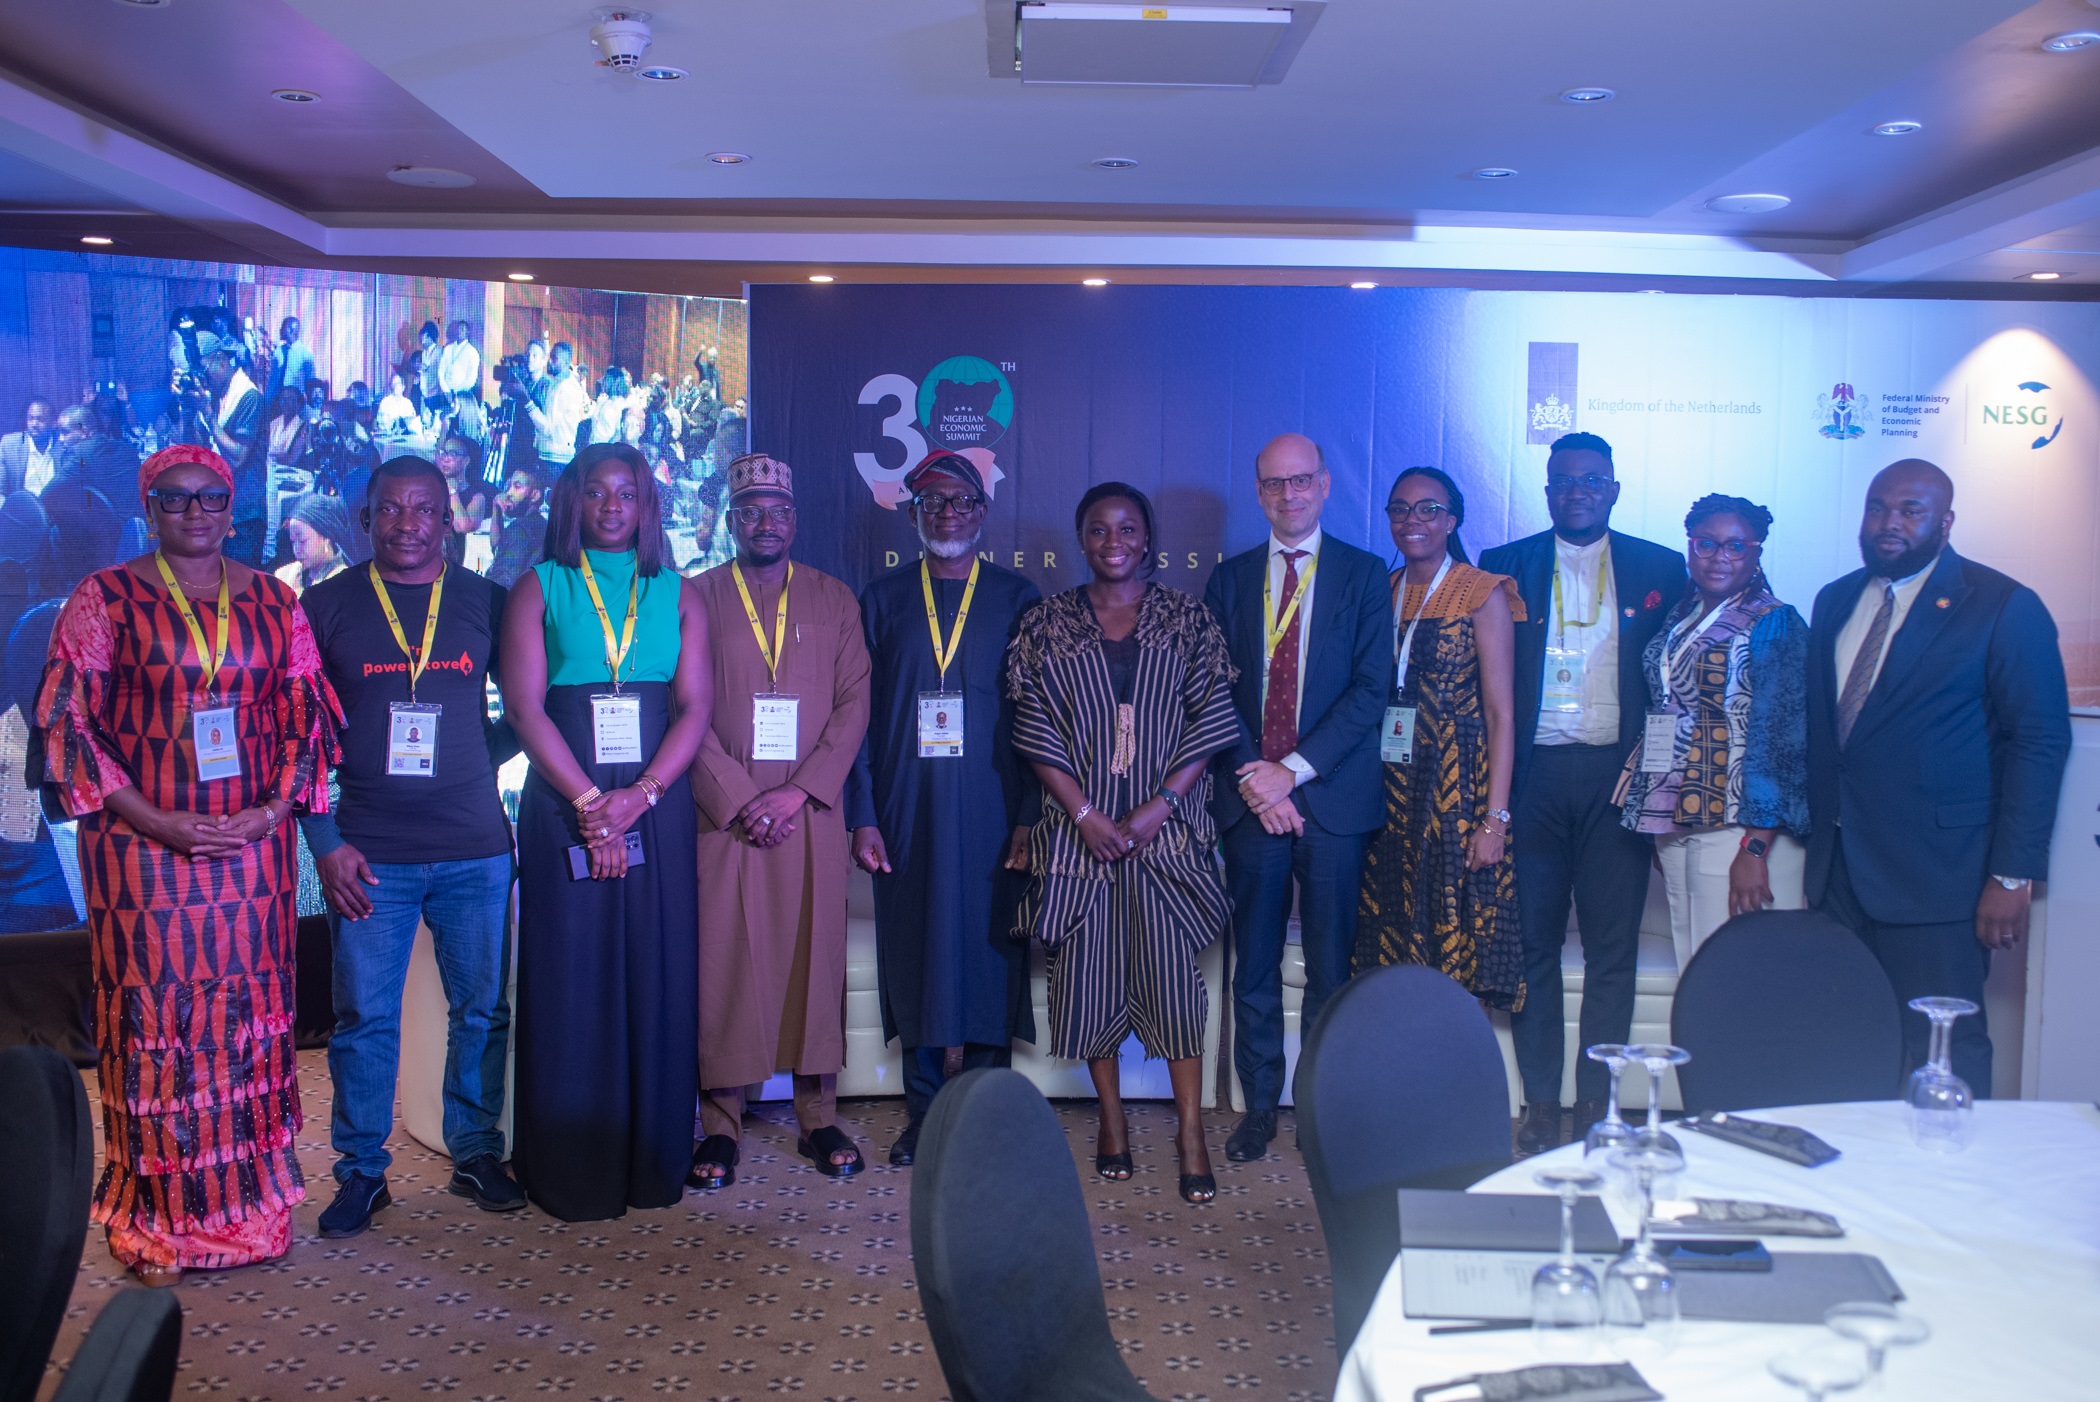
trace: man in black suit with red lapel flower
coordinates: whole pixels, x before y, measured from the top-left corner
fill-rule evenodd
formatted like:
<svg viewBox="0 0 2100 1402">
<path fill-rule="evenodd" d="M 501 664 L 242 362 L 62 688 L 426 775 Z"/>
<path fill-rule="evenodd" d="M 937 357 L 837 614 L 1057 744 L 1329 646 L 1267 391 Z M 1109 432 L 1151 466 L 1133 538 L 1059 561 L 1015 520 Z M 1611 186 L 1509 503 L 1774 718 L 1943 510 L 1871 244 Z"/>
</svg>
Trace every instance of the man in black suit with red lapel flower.
<svg viewBox="0 0 2100 1402">
<path fill-rule="evenodd" d="M 1639 934 L 1652 856 L 1650 839 L 1624 829 L 1613 797 L 1625 758 L 1640 742 L 1646 717 L 1642 652 L 1688 584 L 1683 554 L 1608 528 L 1620 491 L 1608 442 L 1590 433 L 1571 433 L 1555 441 L 1549 452 L 1545 490 L 1553 529 L 1484 552 L 1480 567 L 1516 580 L 1529 621 L 1515 625 L 1516 765 L 1512 836 L 1526 964 L 1524 1000 L 1511 1019 L 1525 1106 L 1518 1147 L 1528 1154 L 1560 1143 L 1565 1036 L 1561 959 L 1572 899 L 1585 959 L 1579 1046 L 1626 1041 L 1630 1032 Z M 1602 1116 L 1608 1075 L 1601 1064 L 1583 1059 L 1576 1071 L 1576 1134 Z"/>
</svg>

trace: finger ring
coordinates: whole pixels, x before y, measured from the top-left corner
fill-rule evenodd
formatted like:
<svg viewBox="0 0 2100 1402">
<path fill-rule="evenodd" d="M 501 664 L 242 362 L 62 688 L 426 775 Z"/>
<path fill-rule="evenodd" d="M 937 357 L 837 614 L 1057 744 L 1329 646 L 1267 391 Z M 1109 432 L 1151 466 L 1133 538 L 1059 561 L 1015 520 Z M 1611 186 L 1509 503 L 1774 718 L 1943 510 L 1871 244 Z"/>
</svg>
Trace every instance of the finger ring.
<svg viewBox="0 0 2100 1402">
<path fill-rule="evenodd" d="M 609 828 L 601 828 L 598 834 L 601 839 L 609 837 Z"/>
</svg>

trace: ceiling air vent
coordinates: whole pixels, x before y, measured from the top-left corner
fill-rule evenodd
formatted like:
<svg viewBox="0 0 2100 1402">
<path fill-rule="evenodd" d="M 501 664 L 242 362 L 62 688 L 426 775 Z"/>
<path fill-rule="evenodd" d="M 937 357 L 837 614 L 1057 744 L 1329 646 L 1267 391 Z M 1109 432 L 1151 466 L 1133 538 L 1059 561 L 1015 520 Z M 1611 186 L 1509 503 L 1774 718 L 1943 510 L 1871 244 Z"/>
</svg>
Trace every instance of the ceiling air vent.
<svg viewBox="0 0 2100 1402">
<path fill-rule="evenodd" d="M 1279 82 L 1325 3 L 1309 0 L 1283 4 L 1148 5 L 1115 3 L 1078 3 L 1073 0 L 987 0 L 987 16 L 993 76 L 1016 76 L 1028 84 L 1248 87 Z"/>
</svg>

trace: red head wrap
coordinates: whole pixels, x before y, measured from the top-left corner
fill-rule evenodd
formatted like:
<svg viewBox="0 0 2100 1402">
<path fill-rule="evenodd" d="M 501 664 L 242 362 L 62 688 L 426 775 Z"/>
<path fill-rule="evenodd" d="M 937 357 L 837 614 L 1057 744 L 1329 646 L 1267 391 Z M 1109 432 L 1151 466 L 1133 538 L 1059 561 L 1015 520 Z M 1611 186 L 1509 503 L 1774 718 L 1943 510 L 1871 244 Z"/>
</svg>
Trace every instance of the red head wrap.
<svg viewBox="0 0 2100 1402">
<path fill-rule="evenodd" d="M 140 469 L 139 492 L 142 501 L 148 496 L 158 476 L 173 468 L 193 464 L 204 466 L 221 480 L 230 491 L 234 486 L 234 476 L 231 468 L 219 454 L 205 447 L 189 444 L 175 444 L 155 452 L 143 462 Z"/>
</svg>

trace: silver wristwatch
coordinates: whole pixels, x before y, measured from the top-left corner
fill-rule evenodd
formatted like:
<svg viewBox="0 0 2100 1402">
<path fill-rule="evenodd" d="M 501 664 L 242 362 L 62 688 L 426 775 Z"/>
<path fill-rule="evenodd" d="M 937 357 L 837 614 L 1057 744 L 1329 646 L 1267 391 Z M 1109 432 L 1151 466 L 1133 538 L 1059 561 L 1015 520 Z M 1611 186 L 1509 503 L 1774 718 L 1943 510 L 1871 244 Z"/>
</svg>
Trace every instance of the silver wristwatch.
<svg viewBox="0 0 2100 1402">
<path fill-rule="evenodd" d="M 2031 884 L 2031 878 L 2014 878 L 1994 875 L 1992 879 L 2008 891 L 2016 891 L 2028 888 Z"/>
</svg>

